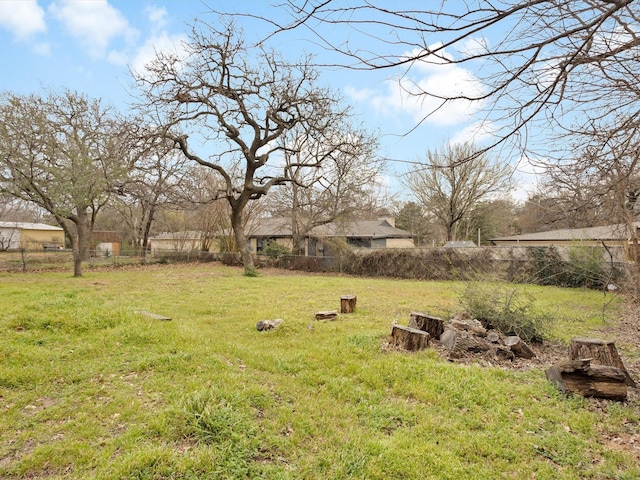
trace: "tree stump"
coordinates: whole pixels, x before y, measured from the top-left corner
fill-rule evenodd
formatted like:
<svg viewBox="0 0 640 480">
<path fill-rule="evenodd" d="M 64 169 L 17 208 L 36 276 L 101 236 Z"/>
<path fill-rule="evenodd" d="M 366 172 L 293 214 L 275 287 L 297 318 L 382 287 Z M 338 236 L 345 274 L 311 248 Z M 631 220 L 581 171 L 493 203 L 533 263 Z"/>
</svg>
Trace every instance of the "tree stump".
<svg viewBox="0 0 640 480">
<path fill-rule="evenodd" d="M 430 337 L 439 340 L 444 330 L 444 321 L 439 318 L 431 316 L 421 312 L 411 312 L 410 315 L 409 327 L 418 329 L 429 333 Z"/>
<path fill-rule="evenodd" d="M 591 358 L 593 364 L 615 367 L 622 371 L 625 377 L 625 382 L 627 386 L 636 387 L 636 383 L 631 377 L 625 367 L 616 349 L 614 342 L 591 338 L 572 338 L 569 350 L 569 355 L 571 360 Z"/>
<path fill-rule="evenodd" d="M 338 313 L 335 309 L 330 311 L 319 311 L 315 313 L 315 319 L 318 320 L 333 320 L 337 317 Z"/>
<path fill-rule="evenodd" d="M 558 389 L 564 393 L 577 393 L 585 397 L 592 397 L 623 401 L 627 399 L 627 386 L 625 382 L 625 376 L 621 370 L 613 366 L 591 365 L 591 359 L 580 359 L 561 363 L 553 366 L 545 371 L 548 380 L 556 385 Z"/>
<path fill-rule="evenodd" d="M 429 343 L 429 333 L 416 329 L 399 325 L 393 325 L 390 338 L 389 345 L 409 351 L 418 351 L 427 348 Z"/>
<path fill-rule="evenodd" d="M 504 339 L 504 345 L 509 347 L 513 353 L 517 356 L 521 358 L 529 359 L 537 357 L 536 355 L 526 343 L 518 336 L 509 336 Z"/>
<path fill-rule="evenodd" d="M 341 313 L 353 313 L 356 308 L 357 297 L 354 295 L 345 295 L 340 297 L 341 309 Z"/>
</svg>

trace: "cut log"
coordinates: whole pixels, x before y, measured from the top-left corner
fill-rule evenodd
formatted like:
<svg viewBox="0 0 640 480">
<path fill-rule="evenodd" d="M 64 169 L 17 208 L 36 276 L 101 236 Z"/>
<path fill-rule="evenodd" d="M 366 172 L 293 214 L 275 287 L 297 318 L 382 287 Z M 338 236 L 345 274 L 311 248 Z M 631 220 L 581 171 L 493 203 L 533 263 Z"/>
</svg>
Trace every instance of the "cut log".
<svg viewBox="0 0 640 480">
<path fill-rule="evenodd" d="M 509 347 L 514 354 L 518 357 L 528 359 L 534 358 L 537 356 L 526 343 L 518 336 L 509 336 L 504 339 L 504 345 Z"/>
<path fill-rule="evenodd" d="M 399 325 L 393 325 L 390 338 L 389 344 L 394 347 L 401 348 L 410 351 L 418 351 L 427 348 L 429 343 L 429 333 L 416 329 Z"/>
<path fill-rule="evenodd" d="M 627 400 L 627 386 L 625 382 L 625 376 L 621 370 L 613 366 L 595 365 L 591 364 L 591 359 L 579 359 L 565 362 L 552 366 L 545 371 L 548 380 L 555 384 L 559 390 L 565 393 L 576 393 L 586 397 L 591 397 L 622 401 Z"/>
<path fill-rule="evenodd" d="M 278 327 L 283 321 L 282 319 L 275 319 L 273 320 L 262 320 L 258 321 L 256 325 L 256 329 L 259 331 L 264 331 L 273 329 Z"/>
<path fill-rule="evenodd" d="M 439 340 L 444 330 L 444 321 L 440 318 L 431 316 L 421 312 L 411 312 L 410 315 L 409 327 L 418 329 L 429 333 L 430 337 Z"/>
<path fill-rule="evenodd" d="M 319 311 L 315 313 L 315 319 L 318 320 L 333 320 L 337 317 L 338 313 L 335 309 L 330 311 Z"/>
<path fill-rule="evenodd" d="M 167 321 L 173 320 L 169 317 L 168 317 L 146 311 L 135 311 L 136 315 L 137 314 L 143 315 L 156 320 Z"/>
<path fill-rule="evenodd" d="M 345 295 L 340 297 L 341 313 L 351 313 L 355 312 L 357 299 L 356 295 Z"/>
<path fill-rule="evenodd" d="M 572 338 L 569 350 L 570 359 L 574 360 L 584 358 L 592 358 L 592 364 L 611 366 L 615 367 L 621 370 L 625 376 L 625 381 L 628 386 L 636 387 L 636 383 L 631 377 L 625 367 L 616 349 L 614 342 L 591 338 Z"/>
<path fill-rule="evenodd" d="M 490 342 L 491 343 L 499 345 L 504 345 L 504 341 L 502 336 L 499 331 L 493 330 L 491 330 L 487 332 L 486 340 Z"/>
<path fill-rule="evenodd" d="M 483 338 L 473 335 L 466 331 L 457 330 L 453 328 L 447 328 L 440 337 L 440 341 L 449 351 L 449 358 L 462 358 L 470 354 L 484 353 L 496 348 Z"/>
<path fill-rule="evenodd" d="M 453 318 L 450 322 L 449 325 L 458 330 L 463 330 L 468 331 L 476 335 L 482 337 L 486 337 L 487 331 L 478 320 L 472 319 L 462 319 L 462 320 Z"/>
</svg>

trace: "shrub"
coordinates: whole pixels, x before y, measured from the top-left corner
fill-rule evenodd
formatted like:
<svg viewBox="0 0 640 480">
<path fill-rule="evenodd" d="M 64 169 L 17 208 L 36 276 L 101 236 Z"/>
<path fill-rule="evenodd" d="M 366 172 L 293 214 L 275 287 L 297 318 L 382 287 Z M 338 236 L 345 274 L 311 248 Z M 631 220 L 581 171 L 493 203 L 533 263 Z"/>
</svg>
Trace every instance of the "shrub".
<svg viewBox="0 0 640 480">
<path fill-rule="evenodd" d="M 279 258 L 280 256 L 287 255 L 291 254 L 291 251 L 285 246 L 280 244 L 274 240 L 269 240 L 263 249 L 262 253 L 267 256 L 271 258 Z"/>
<path fill-rule="evenodd" d="M 462 307 L 474 318 L 478 320 L 487 328 L 497 329 L 507 335 L 516 335 L 525 341 L 542 341 L 549 331 L 551 319 L 535 309 L 535 298 L 514 284 L 491 282 L 484 282 L 474 281 L 468 283 L 459 295 L 458 299 Z"/>
</svg>

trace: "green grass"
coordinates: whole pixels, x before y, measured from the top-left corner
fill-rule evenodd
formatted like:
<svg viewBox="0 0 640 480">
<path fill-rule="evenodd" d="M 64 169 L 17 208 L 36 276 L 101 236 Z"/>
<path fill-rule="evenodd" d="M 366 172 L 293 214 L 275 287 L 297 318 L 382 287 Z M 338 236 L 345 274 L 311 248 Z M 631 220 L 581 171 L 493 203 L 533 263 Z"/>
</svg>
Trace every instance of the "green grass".
<svg viewBox="0 0 640 480">
<path fill-rule="evenodd" d="M 410 311 L 419 310 L 445 317 L 455 310 L 459 283 L 280 274 L 245 277 L 240 269 L 208 264 L 90 271 L 82 278 L 72 278 L 70 273 L 0 274 L 0 478 L 155 479 L 243 478 L 305 479 L 483 479 L 506 478 L 569 479 L 640 478 L 640 470 L 633 455 L 604 442 L 606 437 L 624 433 L 640 419 L 637 404 L 604 403 L 601 408 L 589 408 L 593 401 L 560 395 L 539 370 L 515 371 L 449 363 L 432 350 L 415 353 L 388 352 L 380 348 L 394 321 L 407 325 Z M 560 318 L 554 334 L 561 339 L 585 334 L 602 325 L 602 293 L 531 286 L 541 309 Z M 341 294 L 358 295 L 357 311 L 332 322 L 314 322 L 314 311 L 338 308 Z M 257 332 L 257 320 L 284 318 L 278 330 Z M 173 321 L 156 321 L 134 312 L 144 310 L 167 316 Z M 608 308 L 615 319 L 616 302 Z"/>
</svg>

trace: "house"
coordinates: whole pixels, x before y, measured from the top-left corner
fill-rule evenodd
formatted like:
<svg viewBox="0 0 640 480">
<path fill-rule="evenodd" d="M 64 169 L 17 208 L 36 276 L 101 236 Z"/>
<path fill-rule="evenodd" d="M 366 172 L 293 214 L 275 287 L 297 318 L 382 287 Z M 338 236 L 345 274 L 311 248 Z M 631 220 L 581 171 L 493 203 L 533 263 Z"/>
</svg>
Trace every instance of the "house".
<svg viewBox="0 0 640 480">
<path fill-rule="evenodd" d="M 392 219 L 386 218 L 375 220 L 366 220 L 343 222 L 333 222 L 313 228 L 303 239 L 306 255 L 311 256 L 320 256 L 326 254 L 325 245 L 327 240 L 338 238 L 344 238 L 347 244 L 354 248 L 369 249 L 394 248 L 414 248 L 413 235 L 409 232 L 396 228 Z M 292 245 L 292 235 L 291 220 L 287 218 L 263 218 L 254 220 L 247 230 L 247 237 L 250 249 L 253 253 L 260 253 L 270 241 L 274 241 L 291 250 Z"/>
<path fill-rule="evenodd" d="M 550 246 L 561 247 L 590 246 L 604 246 L 622 251 L 620 257 L 634 258 L 630 251 L 633 235 L 625 224 L 610 225 L 572 229 L 561 229 L 541 232 L 494 238 L 490 240 L 496 246 L 539 246 L 546 247 Z M 636 234 L 640 234 L 640 222 L 634 222 L 632 228 L 636 228 Z"/>
<path fill-rule="evenodd" d="M 95 230 L 91 232 L 89 249 L 95 251 L 96 256 L 101 256 L 120 255 L 120 248 L 121 244 L 118 233 L 117 231 Z"/>
<path fill-rule="evenodd" d="M 174 252 L 179 252 L 202 251 L 204 246 L 208 246 L 207 252 L 218 252 L 218 242 L 209 239 L 205 239 L 203 232 L 195 231 L 183 231 L 181 232 L 165 232 L 148 239 L 149 248 L 154 255 L 169 251 Z"/>
<path fill-rule="evenodd" d="M 34 250 L 50 250 L 63 249 L 65 244 L 65 236 L 62 228 L 41 223 L 11 222 L 0 221 L 0 250 L 15 250 L 19 249 Z"/>
</svg>

